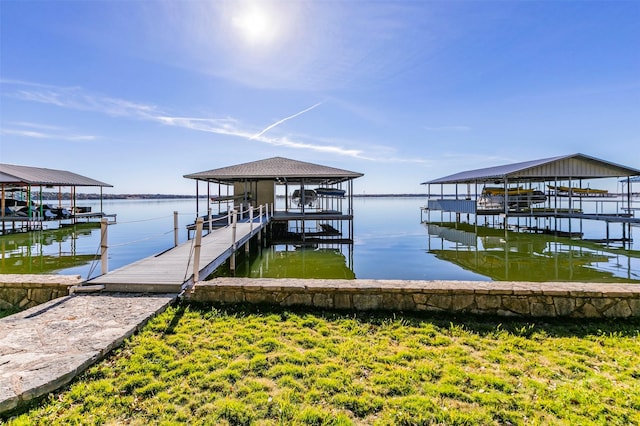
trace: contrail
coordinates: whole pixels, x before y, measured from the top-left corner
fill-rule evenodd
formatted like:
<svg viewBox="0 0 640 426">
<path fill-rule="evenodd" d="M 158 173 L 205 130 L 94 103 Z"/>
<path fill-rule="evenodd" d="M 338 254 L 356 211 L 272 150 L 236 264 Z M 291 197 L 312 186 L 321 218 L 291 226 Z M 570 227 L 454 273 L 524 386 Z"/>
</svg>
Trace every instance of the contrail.
<svg viewBox="0 0 640 426">
<path fill-rule="evenodd" d="M 268 131 L 281 124 L 287 121 L 303 114 L 317 107 L 323 103 L 319 102 L 299 112 L 275 122 L 264 129 L 260 132 L 253 136 L 249 138 L 250 140 L 255 139 L 261 136 Z"/>
</svg>

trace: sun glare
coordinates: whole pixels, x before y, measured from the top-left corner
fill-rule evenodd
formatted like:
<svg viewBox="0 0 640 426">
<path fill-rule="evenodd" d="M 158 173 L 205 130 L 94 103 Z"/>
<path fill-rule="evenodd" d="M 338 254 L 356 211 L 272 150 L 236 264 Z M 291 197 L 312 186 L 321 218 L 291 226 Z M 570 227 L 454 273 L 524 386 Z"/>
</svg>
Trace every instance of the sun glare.
<svg viewBox="0 0 640 426">
<path fill-rule="evenodd" d="M 232 20 L 233 24 L 238 30 L 247 43 L 254 44 L 260 44 L 264 45 L 272 43 L 276 37 L 278 32 L 277 25 L 273 16 L 266 10 L 254 4 L 242 11 Z"/>
</svg>

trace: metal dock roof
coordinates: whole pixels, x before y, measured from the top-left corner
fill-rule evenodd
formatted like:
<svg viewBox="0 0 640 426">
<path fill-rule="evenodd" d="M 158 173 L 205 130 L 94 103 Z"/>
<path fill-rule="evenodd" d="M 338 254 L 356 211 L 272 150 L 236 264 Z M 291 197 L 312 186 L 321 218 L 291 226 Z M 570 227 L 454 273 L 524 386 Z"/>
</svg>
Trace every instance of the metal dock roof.
<svg viewBox="0 0 640 426">
<path fill-rule="evenodd" d="M 465 171 L 429 181 L 424 182 L 421 184 L 448 184 L 465 183 L 501 181 L 505 179 L 513 180 L 544 181 L 559 179 L 579 179 L 635 176 L 640 175 L 640 170 L 620 165 L 578 153 L 576 154 L 547 158 L 473 170 Z"/>
<path fill-rule="evenodd" d="M 112 187 L 112 185 L 68 171 L 17 165 L 5 164 L 0 164 L 0 184 L 21 185 L 67 186 L 83 186 L 106 187 Z"/>
<path fill-rule="evenodd" d="M 363 174 L 346 170 L 279 157 L 275 157 L 267 159 L 251 162 L 185 175 L 185 178 L 222 183 L 227 183 L 248 180 L 281 180 L 291 182 L 298 182 L 304 179 L 305 181 L 330 182 L 336 183 L 363 176 Z"/>
</svg>

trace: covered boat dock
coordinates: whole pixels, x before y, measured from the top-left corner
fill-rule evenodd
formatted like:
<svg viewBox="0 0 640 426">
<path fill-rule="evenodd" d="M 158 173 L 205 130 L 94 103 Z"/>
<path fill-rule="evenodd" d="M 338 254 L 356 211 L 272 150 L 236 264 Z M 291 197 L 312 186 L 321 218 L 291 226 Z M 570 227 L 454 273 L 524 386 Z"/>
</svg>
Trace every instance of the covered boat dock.
<svg viewBox="0 0 640 426">
<path fill-rule="evenodd" d="M 465 214 L 468 222 L 472 214 L 477 227 L 479 217 L 483 215 L 487 226 L 490 218 L 499 218 L 498 225 L 536 232 L 542 231 L 556 233 L 563 232 L 570 236 L 581 236 L 581 232 L 572 232 L 572 219 L 586 219 L 606 222 L 606 237 L 603 241 L 609 241 L 609 223 L 622 223 L 622 241 L 630 241 L 632 225 L 640 224 L 640 218 L 634 217 L 634 212 L 638 211 L 636 195 L 632 191 L 632 184 L 638 180 L 640 170 L 620 165 L 578 153 L 574 154 L 461 172 L 421 183 L 428 186 L 428 204 L 420 210 L 422 222 L 430 222 L 430 215 L 432 211 L 454 214 L 458 223 Z M 614 187 L 621 183 L 622 191 L 613 191 L 604 187 L 592 188 L 591 184 L 605 185 L 604 179 L 613 182 Z M 540 217 L 553 221 L 553 230 L 550 226 L 540 227 L 537 221 Z M 561 230 L 563 218 L 568 225 L 568 232 Z M 513 217 L 517 221 L 514 225 L 508 221 Z M 520 218 L 525 218 L 525 225 L 520 224 Z M 445 195 L 445 185 L 449 192 Z"/>
<path fill-rule="evenodd" d="M 364 174 L 350 171 L 281 157 L 275 157 L 186 175 L 183 177 L 196 180 L 196 194 L 199 195 L 199 181 L 207 182 L 207 212 L 206 219 L 226 216 L 228 211 L 235 210 L 241 215 L 260 206 L 270 206 L 270 242 L 274 244 L 327 243 L 340 244 L 353 242 L 353 180 Z M 217 214 L 213 211 L 217 206 Z"/>
<path fill-rule="evenodd" d="M 102 203 L 102 191 L 104 187 L 112 187 L 112 185 L 84 176 L 69 171 L 8 164 L 0 164 L 0 184 L 1 200 L 0 211 L 1 233 L 37 230 L 44 229 L 45 223 L 69 224 L 105 218 L 115 220 L 115 214 L 104 214 Z M 77 187 L 100 187 L 100 212 L 92 212 L 87 208 L 77 205 Z M 52 189 L 58 188 L 57 199 L 45 198 L 43 190 Z M 63 196 L 62 187 L 68 187 L 71 193 Z"/>
</svg>

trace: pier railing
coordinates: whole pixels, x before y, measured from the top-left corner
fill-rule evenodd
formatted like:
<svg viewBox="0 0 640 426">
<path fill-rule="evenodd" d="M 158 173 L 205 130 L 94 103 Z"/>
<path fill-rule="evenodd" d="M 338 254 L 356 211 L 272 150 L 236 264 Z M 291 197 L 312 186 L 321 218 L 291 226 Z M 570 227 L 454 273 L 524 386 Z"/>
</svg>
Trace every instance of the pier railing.
<svg viewBox="0 0 640 426">
<path fill-rule="evenodd" d="M 232 252 L 230 259 L 231 263 L 231 269 L 235 269 L 235 258 L 234 254 L 237 249 L 237 226 L 238 222 L 247 222 L 250 224 L 249 233 L 252 234 L 254 230 L 254 224 L 258 224 L 258 228 L 261 228 L 264 223 L 268 220 L 269 204 L 256 207 L 250 205 L 243 209 L 242 205 L 236 206 L 225 216 L 218 218 L 218 220 L 227 220 L 227 225 L 232 228 L 230 245 Z M 193 283 L 199 281 L 200 263 L 200 255 L 203 233 L 203 226 L 204 222 L 203 218 L 198 218 L 196 222 L 196 226 L 193 255 Z M 209 232 L 211 232 L 211 213 L 208 214 L 209 224 Z M 271 211 L 273 211 L 273 205 L 271 205 Z"/>
<path fill-rule="evenodd" d="M 249 235 L 253 234 L 256 226 L 259 230 L 268 221 L 269 212 L 273 212 L 273 205 L 266 204 L 257 207 L 247 206 L 236 206 L 225 215 L 214 218 L 210 213 L 205 217 L 198 217 L 193 225 L 189 225 L 188 229 L 194 231 L 194 237 L 190 238 L 192 246 L 188 256 L 185 274 L 185 281 L 191 270 L 193 274 L 193 282 L 197 282 L 199 278 L 201 258 L 202 241 L 206 230 L 209 235 L 213 230 L 215 222 L 215 228 L 230 227 L 232 231 L 229 243 L 232 253 L 236 252 L 238 243 L 237 223 L 249 223 Z M 108 234 L 108 223 L 104 218 L 101 223 L 100 254 L 102 275 L 108 274 L 108 257 L 109 253 Z M 178 211 L 173 211 L 174 248 L 179 246 L 179 238 Z M 234 262 L 233 254 L 230 261 Z"/>
</svg>

